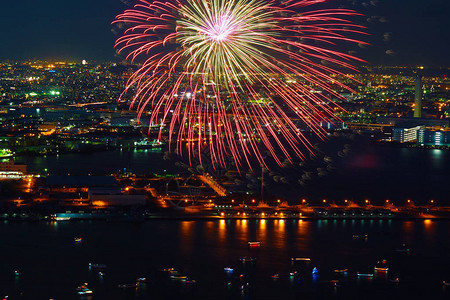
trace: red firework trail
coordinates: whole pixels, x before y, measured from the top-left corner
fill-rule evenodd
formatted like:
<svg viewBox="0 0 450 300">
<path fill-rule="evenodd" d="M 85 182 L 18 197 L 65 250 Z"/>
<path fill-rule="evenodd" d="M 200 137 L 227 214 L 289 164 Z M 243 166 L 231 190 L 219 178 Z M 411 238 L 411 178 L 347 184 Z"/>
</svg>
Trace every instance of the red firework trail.
<svg viewBox="0 0 450 300">
<path fill-rule="evenodd" d="M 127 52 L 127 59 L 133 62 L 140 58 L 143 64 L 129 79 L 123 95 L 133 88 L 134 92 L 131 107 L 137 109 L 139 118 L 145 113 L 150 113 L 150 125 L 159 127 L 159 138 L 167 131 L 169 141 L 176 141 L 176 153 L 181 155 L 186 151 L 189 158 L 196 157 L 202 162 L 201 150 L 208 146 L 212 164 L 227 167 L 227 157 L 231 156 L 238 170 L 244 164 L 252 167 L 251 158 L 255 157 L 261 165 L 266 165 L 263 153 L 268 153 L 281 166 L 283 156 L 290 161 L 295 157 L 303 157 L 303 152 L 312 150 L 311 144 L 294 122 L 298 120 L 308 125 L 313 132 L 323 138 L 324 133 L 319 124 L 321 120 L 333 118 L 336 105 L 331 101 L 331 97 L 341 98 L 333 89 L 332 84 L 351 91 L 348 87 L 336 81 L 330 74 L 345 75 L 327 66 L 333 64 L 340 68 L 354 69 L 350 62 L 362 60 L 342 52 L 332 50 L 337 42 L 364 43 L 348 36 L 355 34 L 363 34 L 362 27 L 344 19 L 358 14 L 352 10 L 342 9 L 311 10 L 309 7 L 329 0 L 173 0 L 164 2 L 140 0 L 134 7 L 117 16 L 114 22 L 122 24 L 126 29 L 115 45 L 119 52 Z"/>
</svg>

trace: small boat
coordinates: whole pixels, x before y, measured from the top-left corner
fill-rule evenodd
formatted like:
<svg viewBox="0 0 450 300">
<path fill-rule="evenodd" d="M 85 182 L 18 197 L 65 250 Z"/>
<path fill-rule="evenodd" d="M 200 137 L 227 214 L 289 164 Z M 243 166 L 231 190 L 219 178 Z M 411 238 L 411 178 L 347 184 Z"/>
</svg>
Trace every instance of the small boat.
<svg viewBox="0 0 450 300">
<path fill-rule="evenodd" d="M 138 142 L 134 142 L 134 144 L 135 148 L 140 149 L 159 148 L 160 148 L 166 144 L 158 139 L 154 139 L 153 141 L 150 141 L 146 139 Z"/>
<path fill-rule="evenodd" d="M 86 295 L 91 294 L 94 292 L 87 287 L 87 283 L 85 283 L 85 284 L 78 287 L 77 288 L 76 290 L 78 295 Z"/>
<path fill-rule="evenodd" d="M 249 247 L 252 248 L 259 248 L 261 244 L 259 241 L 249 241 L 248 244 Z"/>
<path fill-rule="evenodd" d="M 130 288 L 135 288 L 139 285 L 136 283 L 132 283 L 130 284 L 119 284 L 118 287 L 119 288 L 125 289 Z"/>
<path fill-rule="evenodd" d="M 401 253 L 409 253 L 410 251 L 410 249 L 405 245 L 407 244 L 402 244 L 401 248 L 396 249 L 395 251 Z"/>
<path fill-rule="evenodd" d="M 136 281 L 139 283 L 146 283 L 147 282 L 147 278 L 143 277 L 140 277 L 139 279 L 138 277 Z"/>
<path fill-rule="evenodd" d="M 450 282 L 442 281 L 444 282 L 442 282 L 444 286 L 450 286 Z"/>
<path fill-rule="evenodd" d="M 173 268 L 167 268 L 169 269 L 164 269 L 160 271 L 165 272 L 169 274 L 170 275 L 178 275 L 179 273 L 178 271 Z"/>
<path fill-rule="evenodd" d="M 290 272 L 290 276 L 293 277 L 297 276 L 298 274 L 298 272 L 296 271 L 292 272 Z"/>
<path fill-rule="evenodd" d="M 243 263 L 252 262 L 256 262 L 256 258 L 250 257 L 244 257 L 240 258 L 240 261 Z"/>
<path fill-rule="evenodd" d="M 16 269 L 14 272 L 15 276 L 19 276 L 20 274 Z"/>
<path fill-rule="evenodd" d="M 339 280 L 331 280 L 330 283 L 334 286 L 338 286 L 339 282 Z"/>
<path fill-rule="evenodd" d="M 107 266 L 104 264 L 97 264 L 89 263 L 89 268 L 96 269 L 105 269 Z"/>
<path fill-rule="evenodd" d="M 400 279 L 399 278 L 396 278 L 388 280 L 393 283 L 399 283 L 400 281 Z"/>
<path fill-rule="evenodd" d="M 81 238 L 77 237 L 79 238 L 74 238 L 74 242 L 78 244 L 81 243 L 82 243 L 82 238 Z"/>
<path fill-rule="evenodd" d="M 343 274 L 347 274 L 348 273 L 348 269 L 335 269 L 334 272 L 336 273 Z"/>
<path fill-rule="evenodd" d="M 303 261 L 308 262 L 312 260 L 309 258 L 298 257 L 294 257 L 290 259 L 292 260 L 290 261 Z"/>
<path fill-rule="evenodd" d="M 182 275 L 178 275 L 179 274 L 175 275 L 170 275 L 170 278 L 173 280 L 180 280 L 182 281 L 187 280 L 187 276 Z"/>
<path fill-rule="evenodd" d="M 277 273 L 271 276 L 273 279 L 279 279 L 280 277 L 281 276 Z"/>
<path fill-rule="evenodd" d="M 374 270 L 377 272 L 387 272 L 389 269 L 390 268 L 384 267 L 374 267 Z"/>
<path fill-rule="evenodd" d="M 356 234 L 351 236 L 353 237 L 351 238 L 356 239 L 367 239 L 368 237 L 368 235 L 367 234 L 357 235 Z"/>
<path fill-rule="evenodd" d="M 104 276 L 104 273 L 102 272 L 98 272 L 99 277 L 100 276 Z"/>
<path fill-rule="evenodd" d="M 315 266 L 312 271 L 313 276 L 314 275 L 317 275 L 319 272 L 317 268 Z"/>
<path fill-rule="evenodd" d="M 227 267 L 226 268 L 225 266 L 224 271 L 228 273 L 232 273 L 234 270 L 234 269 Z"/>
<path fill-rule="evenodd" d="M 374 274 L 366 273 L 361 273 L 357 272 L 357 276 L 360 277 L 366 277 L 371 278 L 375 275 Z"/>
</svg>

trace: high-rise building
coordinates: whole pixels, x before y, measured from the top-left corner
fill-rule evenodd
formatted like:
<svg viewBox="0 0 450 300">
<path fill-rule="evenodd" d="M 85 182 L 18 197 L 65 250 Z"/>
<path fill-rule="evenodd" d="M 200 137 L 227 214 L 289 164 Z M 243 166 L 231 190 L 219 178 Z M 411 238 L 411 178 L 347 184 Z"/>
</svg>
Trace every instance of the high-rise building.
<svg viewBox="0 0 450 300">
<path fill-rule="evenodd" d="M 417 118 L 421 118 L 422 116 L 422 80 L 420 76 L 418 74 L 415 80 L 415 102 L 414 117 Z"/>
</svg>

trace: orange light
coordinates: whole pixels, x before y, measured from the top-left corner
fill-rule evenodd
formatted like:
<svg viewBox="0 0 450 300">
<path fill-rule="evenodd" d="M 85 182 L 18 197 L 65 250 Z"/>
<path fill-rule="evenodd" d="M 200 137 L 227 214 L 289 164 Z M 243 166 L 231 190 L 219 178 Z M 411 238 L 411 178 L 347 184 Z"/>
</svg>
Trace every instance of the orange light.
<svg viewBox="0 0 450 300">
<path fill-rule="evenodd" d="M 278 199 L 277 202 L 280 203 L 280 199 Z"/>
<path fill-rule="evenodd" d="M 344 202 L 347 203 L 348 201 L 349 200 L 345 199 Z"/>
<path fill-rule="evenodd" d="M 255 203 L 255 199 L 252 199 L 252 202 Z"/>
<path fill-rule="evenodd" d="M 302 199 L 302 202 L 305 203 L 306 201 L 306 199 Z"/>
<path fill-rule="evenodd" d="M 265 217 L 263 216 L 265 215 L 263 211 L 261 214 L 262 217 Z"/>
<path fill-rule="evenodd" d="M 410 203 L 410 199 L 408 199 L 407 202 Z"/>
<path fill-rule="evenodd" d="M 232 199 L 231 202 L 234 203 L 234 199 Z"/>
<path fill-rule="evenodd" d="M 369 203 L 369 200 L 367 199 L 364 201 L 367 203 Z"/>
<path fill-rule="evenodd" d="M 434 200 L 430 200 L 430 203 L 434 203 Z"/>
<path fill-rule="evenodd" d="M 243 216 L 246 216 L 246 213 L 243 213 Z"/>
<path fill-rule="evenodd" d="M 283 217 L 283 213 L 280 213 L 280 216 Z"/>
<path fill-rule="evenodd" d="M 323 203 L 326 203 L 326 199 L 323 199 Z"/>
<path fill-rule="evenodd" d="M 386 203 L 390 202 L 388 201 L 390 200 L 386 199 Z"/>
<path fill-rule="evenodd" d="M 221 212 L 221 216 L 224 216 L 224 212 Z"/>
</svg>

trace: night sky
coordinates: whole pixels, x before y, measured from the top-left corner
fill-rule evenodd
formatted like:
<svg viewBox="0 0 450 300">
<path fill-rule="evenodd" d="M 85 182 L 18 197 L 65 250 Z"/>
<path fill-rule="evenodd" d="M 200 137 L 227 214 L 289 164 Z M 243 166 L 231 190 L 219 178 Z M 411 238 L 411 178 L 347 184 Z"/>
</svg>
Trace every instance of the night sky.
<svg viewBox="0 0 450 300">
<path fill-rule="evenodd" d="M 100 61 L 121 60 L 115 54 L 113 43 L 116 37 L 112 31 L 111 22 L 117 14 L 127 7 L 126 3 L 132 3 L 132 0 L 2 0 L 0 6 L 0 60 L 37 58 L 41 59 L 94 60 Z M 450 65 L 450 0 L 330 0 L 331 4 L 325 6 L 352 8 L 366 15 L 355 22 L 368 27 L 367 32 L 371 34 L 366 40 L 373 45 L 363 48 L 347 45 L 346 51 L 355 51 L 357 55 L 365 59 L 372 65 L 423 65 L 437 67 Z"/>
</svg>

